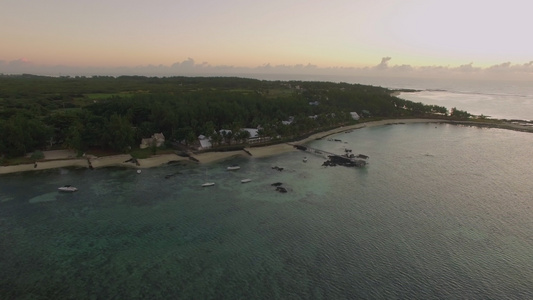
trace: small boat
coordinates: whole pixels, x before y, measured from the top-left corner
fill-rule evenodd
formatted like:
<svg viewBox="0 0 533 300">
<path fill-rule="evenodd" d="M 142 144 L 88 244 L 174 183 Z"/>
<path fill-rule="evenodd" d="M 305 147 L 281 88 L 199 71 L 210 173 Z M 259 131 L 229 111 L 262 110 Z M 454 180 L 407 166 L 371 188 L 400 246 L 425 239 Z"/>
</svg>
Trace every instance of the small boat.
<svg viewBox="0 0 533 300">
<path fill-rule="evenodd" d="M 241 183 L 246 183 L 251 182 L 251 179 L 247 178 L 248 179 L 243 179 L 242 178 Z"/>
<path fill-rule="evenodd" d="M 227 170 L 232 171 L 232 170 L 236 170 L 240 169 L 240 166 L 238 165 L 230 165 L 232 166 L 228 166 L 227 169 Z"/>
<path fill-rule="evenodd" d="M 307 157 L 304 157 L 303 162 L 307 162 Z"/>
<path fill-rule="evenodd" d="M 207 179 L 207 168 L 206 170 L 206 175 L 205 173 L 206 180 L 207 181 L 200 186 L 204 187 L 208 187 L 213 186 L 216 184 L 213 182 L 208 182 Z"/>
<path fill-rule="evenodd" d="M 74 192 L 78 190 L 77 188 L 70 185 L 66 185 L 62 187 L 59 187 L 58 189 L 59 191 L 64 192 Z"/>
<path fill-rule="evenodd" d="M 138 175 L 139 174 L 142 172 L 139 168 L 137 171 Z"/>
</svg>

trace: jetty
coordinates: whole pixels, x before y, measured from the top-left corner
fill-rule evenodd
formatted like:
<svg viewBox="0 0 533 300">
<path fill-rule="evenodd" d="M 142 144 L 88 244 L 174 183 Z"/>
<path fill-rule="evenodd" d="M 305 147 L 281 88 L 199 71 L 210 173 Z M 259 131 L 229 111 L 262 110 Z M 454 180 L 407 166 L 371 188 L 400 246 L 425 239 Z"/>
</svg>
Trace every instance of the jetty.
<svg viewBox="0 0 533 300">
<path fill-rule="evenodd" d="M 351 153 L 351 150 L 345 151 L 346 153 L 342 155 L 337 154 L 319 149 L 311 147 L 295 144 L 288 144 L 295 147 L 296 149 L 319 156 L 329 159 L 322 165 L 327 166 L 333 166 L 340 165 L 350 167 L 364 167 L 368 162 L 369 156 L 361 154 L 355 155 Z"/>
</svg>

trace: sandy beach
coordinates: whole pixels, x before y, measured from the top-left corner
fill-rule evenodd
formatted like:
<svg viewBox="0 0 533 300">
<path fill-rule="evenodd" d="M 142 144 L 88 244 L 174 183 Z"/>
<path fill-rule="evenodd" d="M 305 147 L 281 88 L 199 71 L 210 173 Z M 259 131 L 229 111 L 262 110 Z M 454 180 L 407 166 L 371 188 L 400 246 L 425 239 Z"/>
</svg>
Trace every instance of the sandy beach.
<svg viewBox="0 0 533 300">
<path fill-rule="evenodd" d="M 89 156 L 82 158 L 74 158 L 72 151 L 64 150 L 57 150 L 53 151 L 45 151 L 45 160 L 37 162 L 37 164 L 27 164 L 8 166 L 0 166 L 0 174 L 57 168 L 72 167 L 88 168 L 89 164 L 94 168 L 100 168 L 114 166 L 136 168 L 148 168 L 160 166 L 175 161 L 190 161 L 189 158 L 179 156 L 175 154 L 167 154 L 157 155 L 144 159 L 138 159 L 138 164 L 131 161 L 132 157 L 128 154 L 98 157 Z M 388 119 L 385 120 L 362 123 L 350 126 L 341 127 L 327 131 L 314 134 L 306 138 L 299 141 L 293 142 L 290 144 L 302 144 L 331 135 L 365 127 L 380 126 L 391 124 L 432 123 L 456 123 L 448 120 L 430 119 Z M 260 147 L 248 147 L 244 149 L 254 157 L 263 157 L 275 155 L 291 151 L 297 151 L 293 146 L 286 143 Z M 200 163 L 204 164 L 228 159 L 239 156 L 250 157 L 245 151 L 229 151 L 227 152 L 206 152 L 191 156 Z M 463 124 L 469 124 L 476 125 L 474 122 L 456 122 Z"/>
<path fill-rule="evenodd" d="M 229 151 L 225 152 L 207 152 L 196 155 L 192 155 L 192 157 L 196 159 L 201 163 L 211 163 L 217 161 L 224 160 L 235 157 L 240 156 L 249 156 L 243 151 Z"/>
</svg>

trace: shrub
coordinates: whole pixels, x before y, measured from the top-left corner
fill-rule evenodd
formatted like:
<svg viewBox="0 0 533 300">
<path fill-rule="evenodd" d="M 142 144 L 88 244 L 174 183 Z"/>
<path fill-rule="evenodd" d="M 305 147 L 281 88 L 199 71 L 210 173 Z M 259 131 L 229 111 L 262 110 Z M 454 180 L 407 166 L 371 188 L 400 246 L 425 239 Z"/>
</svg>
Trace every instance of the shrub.
<svg viewBox="0 0 533 300">
<path fill-rule="evenodd" d="M 44 159 L 44 153 L 43 155 L 42 151 L 37 150 L 33 152 L 30 158 L 34 160 L 37 160 Z"/>
</svg>

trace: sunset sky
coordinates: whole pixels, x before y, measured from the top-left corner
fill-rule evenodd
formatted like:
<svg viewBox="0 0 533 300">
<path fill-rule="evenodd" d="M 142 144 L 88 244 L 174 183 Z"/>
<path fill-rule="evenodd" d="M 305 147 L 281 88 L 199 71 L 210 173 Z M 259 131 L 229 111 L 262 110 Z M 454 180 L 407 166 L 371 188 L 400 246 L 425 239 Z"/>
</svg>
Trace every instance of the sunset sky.
<svg viewBox="0 0 533 300">
<path fill-rule="evenodd" d="M 533 2 L 525 0 L 488 1 L 470 0 L 328 0 L 271 0 L 267 1 L 223 0 L 212 1 L 154 0 L 150 1 L 130 0 L 48 0 L 44 1 L 24 0 L 0 0 L 0 73 L 59 71 L 90 69 L 94 71 L 104 69 L 124 70 L 134 68 L 140 72 L 155 68 L 194 67 L 206 70 L 220 68 L 254 69 L 260 67 L 311 67 L 320 69 L 411 68 L 419 69 L 430 68 L 458 69 L 463 68 L 510 70 L 533 73 L 533 42 L 531 38 Z"/>
</svg>

